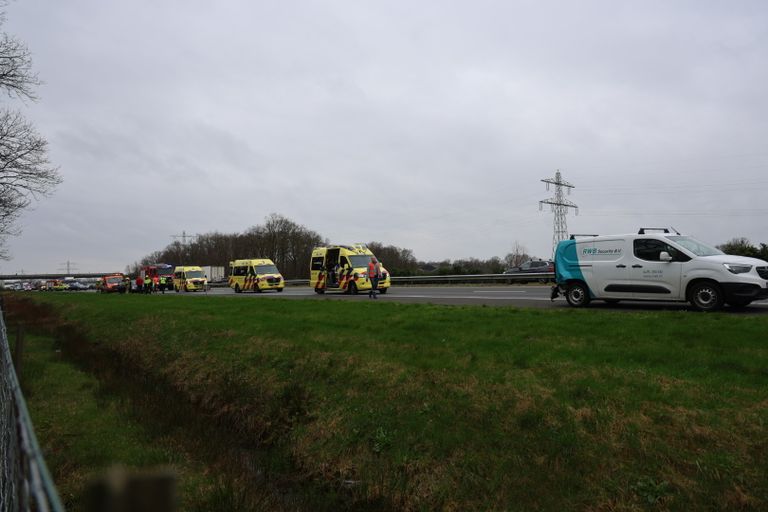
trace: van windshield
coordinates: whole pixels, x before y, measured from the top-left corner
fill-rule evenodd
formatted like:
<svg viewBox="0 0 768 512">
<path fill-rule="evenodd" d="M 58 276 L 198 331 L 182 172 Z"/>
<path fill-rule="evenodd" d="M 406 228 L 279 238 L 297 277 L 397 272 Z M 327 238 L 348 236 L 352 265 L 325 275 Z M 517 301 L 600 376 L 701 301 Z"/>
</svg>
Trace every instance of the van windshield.
<svg viewBox="0 0 768 512">
<path fill-rule="evenodd" d="M 203 271 L 201 270 L 189 270 L 185 272 L 185 276 L 187 279 L 198 278 L 203 278 L 204 276 Z"/>
<path fill-rule="evenodd" d="M 721 255 L 725 253 L 717 249 L 688 236 L 667 236 L 668 239 L 678 244 L 684 248 L 698 256 L 706 256 Z"/>
<path fill-rule="evenodd" d="M 254 268 L 257 275 L 266 274 L 279 274 L 278 268 L 274 265 L 258 265 Z"/>
<path fill-rule="evenodd" d="M 361 267 L 366 268 L 371 261 L 371 255 L 352 255 L 348 257 L 352 268 L 359 268 Z"/>
</svg>

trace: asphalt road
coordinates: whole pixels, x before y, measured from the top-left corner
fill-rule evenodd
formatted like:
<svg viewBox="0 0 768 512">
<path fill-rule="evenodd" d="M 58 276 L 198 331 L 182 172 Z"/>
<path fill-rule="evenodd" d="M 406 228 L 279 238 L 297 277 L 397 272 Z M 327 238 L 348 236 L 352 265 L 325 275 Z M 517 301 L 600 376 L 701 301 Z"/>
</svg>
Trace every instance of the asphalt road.
<svg viewBox="0 0 768 512">
<path fill-rule="evenodd" d="M 550 300 L 550 286 L 532 286 L 502 285 L 500 286 L 392 286 L 386 295 L 379 295 L 379 300 L 406 303 L 423 303 L 453 305 L 474 305 L 548 308 L 552 309 L 569 308 L 564 298 L 560 297 L 554 301 Z M 181 293 L 182 295 L 195 296 L 209 295 L 245 299 L 258 299 L 269 300 L 273 298 L 316 300 L 370 300 L 365 292 L 358 295 L 346 295 L 334 292 L 319 295 L 307 287 L 286 287 L 282 293 L 272 292 L 235 294 L 231 288 L 213 288 L 208 292 Z M 683 311 L 691 309 L 689 305 L 674 303 L 624 302 L 612 305 L 599 301 L 595 301 L 588 307 L 596 309 L 621 310 L 673 310 Z M 732 310 L 727 305 L 724 311 L 757 314 L 768 314 L 768 301 L 760 301 L 740 310 Z"/>
</svg>

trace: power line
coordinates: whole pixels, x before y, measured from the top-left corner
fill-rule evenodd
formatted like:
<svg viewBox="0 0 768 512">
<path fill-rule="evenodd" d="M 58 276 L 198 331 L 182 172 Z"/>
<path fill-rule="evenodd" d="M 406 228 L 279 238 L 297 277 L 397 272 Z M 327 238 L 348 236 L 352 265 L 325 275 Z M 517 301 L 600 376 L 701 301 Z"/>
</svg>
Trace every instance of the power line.
<svg viewBox="0 0 768 512">
<path fill-rule="evenodd" d="M 554 224 L 552 248 L 552 255 L 554 255 L 555 248 L 560 241 L 567 239 L 568 235 L 566 217 L 568 208 L 573 208 L 578 216 L 578 206 L 574 203 L 568 200 L 563 197 L 563 188 L 567 189 L 569 195 L 574 186 L 570 183 L 562 180 L 560 171 L 556 170 L 555 178 L 550 178 L 539 180 L 546 184 L 546 189 L 549 190 L 551 184 L 555 186 L 555 195 L 551 198 L 539 201 L 539 209 L 542 210 L 544 204 L 549 204 L 554 214 Z"/>
<path fill-rule="evenodd" d="M 185 246 L 187 245 L 187 241 L 188 237 L 191 240 L 196 238 L 200 235 L 189 235 L 184 231 L 183 230 L 181 235 L 170 235 L 170 237 L 174 239 L 178 239 L 181 238 L 182 240 L 182 245 Z"/>
<path fill-rule="evenodd" d="M 71 274 L 73 270 L 78 272 L 77 264 L 68 260 L 65 262 L 59 264 L 63 266 L 57 269 L 57 270 L 61 271 L 65 271 L 66 270 L 67 275 Z"/>
</svg>

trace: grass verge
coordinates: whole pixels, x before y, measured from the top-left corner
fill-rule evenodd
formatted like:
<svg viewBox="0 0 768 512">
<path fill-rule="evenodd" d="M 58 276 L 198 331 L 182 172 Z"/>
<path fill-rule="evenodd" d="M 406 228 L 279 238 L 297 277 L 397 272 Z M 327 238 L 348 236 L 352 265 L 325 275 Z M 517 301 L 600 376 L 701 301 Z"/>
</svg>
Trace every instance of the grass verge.
<svg viewBox="0 0 768 512">
<path fill-rule="evenodd" d="M 318 484 L 349 508 L 476 510 L 620 510 L 763 509 L 768 503 L 768 355 L 765 318 L 680 312 L 555 311 L 338 301 L 230 300 L 223 298 L 39 295 L 35 297 L 75 324 L 81 344 L 63 344 L 63 351 L 109 354 L 101 363 L 172 390 L 201 414 L 198 421 L 228 434 L 215 439 L 246 452 L 270 449 L 269 472 L 310 486 Z M 176 429 L 195 429 L 181 416 Z M 263 472 L 264 462 L 252 471 Z"/>
<path fill-rule="evenodd" d="M 85 506 L 87 490 L 92 483 L 118 468 L 129 474 L 170 469 L 176 475 L 178 504 L 182 510 L 198 511 L 231 511 L 232 505 L 242 502 L 242 498 L 229 482 L 209 473 L 209 468 L 195 460 L 173 437 L 148 429 L 147 425 L 136 420 L 129 403 L 107 390 L 101 382 L 62 359 L 59 343 L 50 336 L 26 336 L 24 352 L 23 387 L 37 435 L 65 507 L 69 510 L 82 510 Z"/>
</svg>

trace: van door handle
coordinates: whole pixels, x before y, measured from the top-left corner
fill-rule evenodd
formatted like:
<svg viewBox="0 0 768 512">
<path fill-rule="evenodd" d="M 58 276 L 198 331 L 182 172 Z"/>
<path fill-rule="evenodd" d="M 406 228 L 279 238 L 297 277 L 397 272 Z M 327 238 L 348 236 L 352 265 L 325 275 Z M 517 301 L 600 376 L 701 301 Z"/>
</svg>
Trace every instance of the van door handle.
<svg viewBox="0 0 768 512">
<path fill-rule="evenodd" d="M 626 265 L 622 264 L 618 264 L 620 265 L 616 265 L 616 268 L 626 268 Z"/>
<path fill-rule="evenodd" d="M 632 268 L 642 268 L 642 265 L 636 264 L 637 265 L 632 265 Z"/>
</svg>

